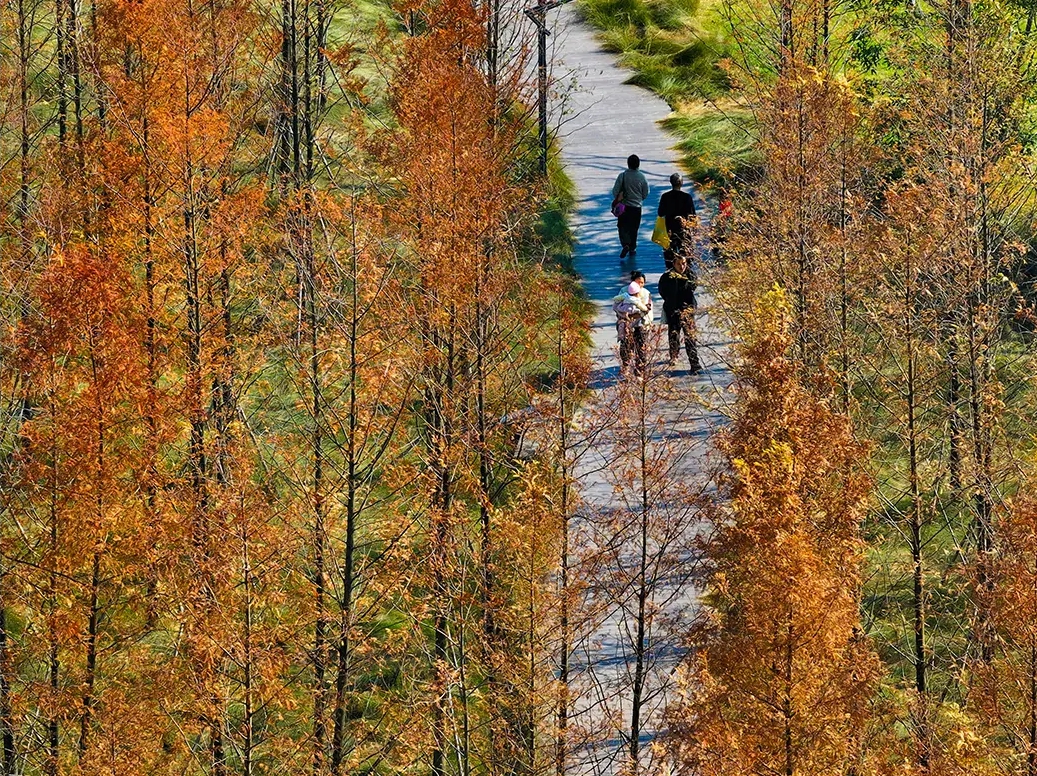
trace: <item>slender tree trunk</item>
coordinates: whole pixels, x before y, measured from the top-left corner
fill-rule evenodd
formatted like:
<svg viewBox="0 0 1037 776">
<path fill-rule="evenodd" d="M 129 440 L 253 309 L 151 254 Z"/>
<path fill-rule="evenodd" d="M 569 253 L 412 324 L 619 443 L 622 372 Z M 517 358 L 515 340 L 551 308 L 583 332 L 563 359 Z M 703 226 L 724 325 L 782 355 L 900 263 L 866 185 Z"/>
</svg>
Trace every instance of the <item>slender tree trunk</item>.
<svg viewBox="0 0 1037 776">
<path fill-rule="evenodd" d="M 436 685 L 439 686 L 437 699 L 434 710 L 433 728 L 434 732 L 434 748 L 432 754 L 432 776 L 445 776 L 446 716 L 450 693 L 446 682 L 447 646 L 447 621 L 445 611 L 447 593 L 444 569 L 436 568 L 433 588 L 437 599 L 437 610 L 434 627 L 434 673 Z M 436 565 L 446 563 L 445 555 L 442 551 L 447 541 L 447 514 L 436 516 L 436 523 L 434 541 L 441 554 Z M 441 488 L 449 488 L 445 481 L 441 479 Z M 441 495 L 449 493 L 443 489 Z"/>
<path fill-rule="evenodd" d="M 959 373 L 957 335 L 952 322 L 948 340 L 947 360 L 948 378 L 947 403 L 949 422 L 949 449 L 948 464 L 951 488 L 955 491 L 959 491 L 962 485 L 961 478 L 962 457 L 961 453 L 962 445 L 961 419 L 958 406 L 960 401 L 961 389 Z"/>
<path fill-rule="evenodd" d="M 830 0 L 822 0 L 822 60 L 823 64 L 827 65 L 829 61 L 830 31 L 831 19 L 831 5 Z"/>
<path fill-rule="evenodd" d="M 96 680 L 98 631 L 100 611 L 101 563 L 101 552 L 99 548 L 102 538 L 99 534 L 95 539 L 98 544 L 92 555 L 90 594 L 88 617 L 85 684 L 82 704 L 83 709 L 77 755 L 82 759 L 87 751 L 95 702 L 94 689 Z M 102 533 L 104 519 L 103 482 L 105 467 L 105 427 L 103 419 L 104 409 L 99 396 L 95 410 L 97 417 L 97 450 L 95 462 L 97 480 L 94 485 L 95 495 L 95 514 L 96 530 Z M 95 386 L 100 386 L 100 376 L 96 359 L 93 355 L 96 345 L 91 335 L 91 361 L 92 379 Z"/>
<path fill-rule="evenodd" d="M 640 511 L 639 564 L 638 568 L 636 633 L 634 645 L 635 670 L 633 678 L 630 741 L 631 774 L 640 774 L 640 739 L 642 723 L 641 716 L 647 667 L 647 605 L 650 589 L 648 577 L 649 527 L 651 515 L 648 486 L 648 421 L 646 412 L 648 381 L 643 379 L 640 383 L 639 404 L 639 456 L 641 496 Z"/>
<path fill-rule="evenodd" d="M 910 546 L 913 568 L 913 594 L 912 598 L 914 642 L 913 649 L 913 660 L 915 672 L 915 687 L 921 707 L 922 720 L 916 734 L 918 742 L 918 762 L 923 771 L 927 770 L 929 762 L 928 743 L 928 730 L 927 667 L 925 647 L 925 611 L 922 542 L 921 496 L 920 492 L 917 417 L 918 398 L 917 393 L 917 359 L 914 326 L 915 287 L 909 244 L 907 252 L 904 305 L 905 339 L 907 366 L 906 402 L 909 467 L 909 499 Z"/>
<path fill-rule="evenodd" d="M 318 92 L 315 108 L 317 117 L 322 117 L 327 107 L 327 94 L 328 90 L 327 75 L 329 64 L 326 53 L 328 45 L 327 37 L 329 22 L 329 17 L 327 5 L 327 0 L 316 0 L 316 40 L 315 73 L 314 78 Z"/>
<path fill-rule="evenodd" d="M 242 530 L 243 566 L 243 585 L 245 597 L 244 643 L 243 714 L 242 727 L 243 739 L 241 747 L 242 767 L 242 776 L 253 776 L 254 752 L 254 718 L 255 714 L 254 697 L 253 616 L 253 586 L 251 561 L 249 549 L 249 536 L 244 526 Z"/>
<path fill-rule="evenodd" d="M 807 336 L 809 329 L 810 304 L 809 300 L 813 277 L 806 236 L 808 230 L 806 207 L 807 172 L 805 155 L 806 143 L 806 108 L 801 93 L 797 98 L 797 170 L 796 237 L 797 241 L 796 256 L 797 277 L 796 314 L 797 341 L 800 362 L 805 368 L 813 365 L 808 349 Z"/>
<path fill-rule="evenodd" d="M 8 602 L 6 569 L 0 567 L 0 746 L 2 746 L 2 760 L 0 764 L 2 776 L 13 776 L 16 772 L 16 755 L 14 739 L 14 729 L 11 706 L 12 672 L 12 658 L 8 632 L 7 607 Z"/>
<path fill-rule="evenodd" d="M 185 246 L 185 280 L 188 333 L 186 390 L 189 406 L 190 439 L 189 444 L 189 465 L 191 486 L 194 497 L 194 541 L 203 556 L 207 554 L 205 548 L 208 540 L 205 513 L 208 508 L 208 497 L 206 491 L 206 479 L 208 475 L 208 463 L 205 448 L 205 408 L 202 398 L 201 355 L 203 327 L 200 293 L 200 271 L 195 233 L 195 216 L 192 205 L 188 203 L 183 214 L 186 241 Z"/>
<path fill-rule="evenodd" d="M 106 89 L 100 79 L 101 63 L 99 59 L 101 42 L 99 32 L 97 8 L 97 0 L 91 0 L 90 13 L 90 29 L 91 33 L 87 59 L 90 70 L 95 74 L 94 95 L 98 120 L 98 125 L 103 136 L 107 136 L 108 124 L 107 126 L 108 110 Z M 102 196 L 105 201 L 101 207 L 107 207 L 108 192 L 102 188 Z M 102 165 L 107 161 L 102 154 L 99 160 Z"/>
<path fill-rule="evenodd" d="M 292 88 L 297 81 L 294 34 L 296 9 L 295 0 L 282 0 L 281 7 L 281 80 L 279 94 L 280 101 L 276 125 L 277 168 L 283 180 L 290 174 L 298 174 L 297 156 L 293 154 L 293 149 L 297 148 L 297 119 L 298 104 L 295 99 L 296 91 Z"/>
<path fill-rule="evenodd" d="M 314 171 L 315 141 L 314 132 L 315 110 L 312 91 L 313 87 L 313 51 L 315 44 L 311 19 L 311 0 L 304 0 L 304 14 L 303 23 L 304 31 L 302 86 L 301 102 L 302 106 L 303 134 L 304 151 L 303 156 L 303 177 L 307 184 L 312 183 Z"/>
<path fill-rule="evenodd" d="M 977 614 L 981 659 L 988 665 L 994 658 L 994 640 L 989 609 L 993 593 L 993 579 L 990 568 L 993 551 L 993 473 L 991 463 L 991 438 L 989 425 L 993 420 L 987 413 L 987 395 L 990 385 L 990 321 L 986 319 L 991 302 L 990 281 L 992 254 L 989 220 L 987 184 L 982 170 L 975 169 L 971 176 L 977 185 L 978 194 L 975 198 L 979 223 L 978 244 L 973 251 L 978 273 L 975 283 L 975 291 L 969 306 L 969 366 L 973 453 L 977 481 L 973 495 L 977 541 L 977 585 L 978 589 Z M 984 101 L 980 157 L 985 160 L 988 144 L 988 110 Z"/>
<path fill-rule="evenodd" d="M 83 709 L 78 747 L 78 755 L 81 760 L 87 752 L 92 722 L 92 716 L 96 700 L 94 695 L 97 667 L 97 646 L 100 609 L 99 604 L 99 596 L 101 581 L 100 565 L 101 557 L 100 552 L 95 551 L 92 558 L 89 612 L 88 620 L 85 687 L 82 704 Z"/>
<path fill-rule="evenodd" d="M 462 728 L 460 745 L 458 749 L 459 776 L 471 776 L 471 716 L 468 665 L 467 635 L 463 618 L 459 618 L 456 631 L 458 678 L 458 692 L 460 704 Z"/>
<path fill-rule="evenodd" d="M 222 238 L 219 248 L 220 269 L 218 286 L 220 319 L 222 325 L 222 342 L 219 348 L 212 388 L 214 406 L 212 414 L 215 425 L 215 436 L 216 453 L 213 467 L 217 484 L 227 499 L 232 497 L 230 491 L 233 481 L 232 463 L 230 454 L 232 439 L 231 425 L 236 411 L 233 389 L 234 373 L 235 339 L 231 307 L 231 287 L 227 240 Z M 224 717 L 224 700 L 218 689 L 218 684 L 214 683 L 212 701 L 213 712 L 212 729 L 212 739 L 214 774 L 226 772 L 227 764 L 225 749 Z M 251 604 L 250 591 L 246 579 L 246 610 Z M 246 530 L 243 526 L 246 552 L 248 539 Z M 251 672 L 251 664 L 246 659 L 246 673 Z M 251 747 L 252 733 L 251 729 L 246 732 Z M 221 193 L 225 197 L 228 192 L 224 189 Z M 251 618 L 251 613 L 247 610 L 246 617 Z M 253 724 L 250 718 L 247 723 L 249 727 Z M 251 768 L 251 752 L 248 763 Z M 250 686 L 246 691 L 247 696 L 251 690 Z"/>
<path fill-rule="evenodd" d="M 27 18 L 24 0 L 18 0 L 18 80 L 19 102 L 20 157 L 20 172 L 18 210 L 19 235 L 21 250 L 21 271 L 28 271 L 29 267 L 31 243 L 28 230 L 30 171 L 29 92 L 29 69 L 31 62 L 31 32 Z"/>
<path fill-rule="evenodd" d="M 1029 649 L 1028 682 L 1029 686 L 1028 711 L 1028 724 L 1027 771 L 1026 776 L 1037 776 L 1037 638 L 1031 635 Z"/>
<path fill-rule="evenodd" d="M 313 539 L 314 561 L 314 589 L 316 618 L 314 638 L 314 743 L 313 768 L 315 776 L 319 776 L 323 766 L 326 746 L 327 666 L 327 632 L 325 551 L 327 542 L 325 521 L 324 478 L 323 402 L 321 392 L 322 365 L 320 359 L 315 269 L 312 252 L 311 226 L 307 216 L 303 239 L 306 245 L 306 276 L 307 321 L 309 332 L 311 401 L 313 417 L 312 440 L 313 472 L 313 504 L 314 520 Z"/>
<path fill-rule="evenodd" d="M 528 715 L 526 725 L 526 745 L 528 761 L 528 772 L 531 776 L 537 772 L 537 721 L 536 717 L 537 681 L 537 663 L 535 646 L 537 642 L 536 624 L 538 607 L 536 598 L 538 569 L 536 561 L 540 554 L 534 551 L 530 553 L 530 604 L 528 613 L 529 645 Z M 536 544 L 536 534 L 533 538 L 534 547 Z"/>
<path fill-rule="evenodd" d="M 447 733 L 446 729 L 447 715 L 452 693 L 447 680 L 449 655 L 448 646 L 448 604 L 450 592 L 447 582 L 448 546 L 450 535 L 450 523 L 454 497 L 454 472 L 450 457 L 453 453 L 453 424 L 447 405 L 454 395 L 455 363 L 454 328 L 456 324 L 454 311 L 451 305 L 449 320 L 449 331 L 446 337 L 436 337 L 446 350 L 446 363 L 441 382 L 431 389 L 433 394 L 426 403 L 432 409 L 433 453 L 439 469 L 438 486 L 433 505 L 434 519 L 433 534 L 434 570 L 433 589 L 437 608 L 434 626 L 434 673 L 438 694 L 433 714 L 434 747 L 432 754 L 432 776 L 445 776 Z"/>
<path fill-rule="evenodd" d="M 840 283 L 839 300 L 840 306 L 839 315 L 840 337 L 840 384 L 842 403 L 842 412 L 849 417 L 850 405 L 850 376 L 849 329 L 848 325 L 849 295 L 847 272 L 847 226 L 848 216 L 846 202 L 848 192 L 845 140 L 842 147 L 840 174 L 840 211 L 839 215 L 840 233 L 839 282 Z M 825 9 L 827 15 L 827 3 Z"/>
<path fill-rule="evenodd" d="M 214 692 L 210 699 L 211 709 L 210 729 L 211 743 L 212 768 L 213 776 L 226 776 L 227 771 L 223 729 L 223 700 L 218 693 Z"/>
<path fill-rule="evenodd" d="M 55 22 L 56 56 L 58 68 L 57 79 L 58 104 L 57 113 L 59 147 L 63 153 L 67 140 L 68 110 L 68 90 L 67 81 L 69 68 L 68 59 L 68 48 L 66 14 L 66 0 L 56 0 L 55 7 Z M 64 153 L 60 162 L 65 163 Z"/>
<path fill-rule="evenodd" d="M 288 31 L 290 43 L 289 76 L 290 93 L 291 149 L 292 168 L 297 184 L 301 176 L 302 165 L 301 160 L 302 149 L 300 127 L 300 109 L 301 105 L 300 96 L 298 48 L 298 13 L 297 0 L 288 0 L 289 15 L 288 20 Z"/>
<path fill-rule="evenodd" d="M 52 446 L 50 466 L 49 511 L 49 550 L 50 556 L 46 598 L 47 596 L 49 618 L 48 631 L 48 680 L 54 706 L 48 713 L 46 722 L 47 734 L 47 755 L 45 763 L 46 776 L 58 776 L 60 767 L 59 750 L 59 719 L 56 712 L 57 701 L 60 690 L 60 676 L 59 643 L 56 628 L 56 617 L 58 610 L 57 562 L 59 533 L 58 518 L 58 466 L 56 446 Z M 51 398 L 48 409 L 51 420 L 56 423 L 54 402 Z"/>
<path fill-rule="evenodd" d="M 346 505 L 345 545 L 342 563 L 342 598 L 340 603 L 338 661 L 336 680 L 331 770 L 333 776 L 340 776 L 345 755 L 346 695 L 350 664 L 350 633 L 353 622 L 354 590 L 356 585 L 355 552 L 359 497 L 359 422 L 358 383 L 360 379 L 360 356 L 358 349 L 361 316 L 359 291 L 360 271 L 355 216 L 351 219 L 350 282 L 350 306 L 347 373 L 348 387 L 346 430 Z"/>
<path fill-rule="evenodd" d="M 85 171 L 86 167 L 85 152 L 85 132 L 83 112 L 83 87 L 81 71 L 82 61 L 79 34 L 79 11 L 78 0 L 68 0 L 69 6 L 66 18 L 66 39 L 69 74 L 72 84 L 72 101 L 76 149 L 76 160 L 79 186 L 85 192 Z M 81 205 L 84 215 L 84 219 L 88 219 L 89 210 L 84 201 Z M 89 221 L 84 225 L 89 234 Z"/>
<path fill-rule="evenodd" d="M 795 55 L 794 44 L 793 5 L 792 0 L 781 0 L 779 12 L 780 16 L 779 21 L 780 32 L 779 71 L 784 72 L 790 65 Z"/>
<path fill-rule="evenodd" d="M 31 60 L 29 20 L 27 16 L 24 0 L 18 0 L 17 9 L 18 39 L 18 64 L 19 120 L 20 139 L 19 150 L 19 189 L 17 213 L 20 251 L 20 272 L 26 273 L 30 272 L 31 246 L 29 229 L 30 163 L 29 106 L 29 69 Z M 8 627 L 8 614 L 7 569 L 0 565 L 0 750 L 0 766 L 3 776 L 14 776 L 16 769 L 15 735 L 11 704 L 13 662 Z M 27 298 L 21 302 L 21 315 L 27 314 L 29 302 Z M 6 467 L 10 460 L 9 456 L 2 464 Z M 1 517 L 7 510 L 6 506 L 0 512 Z"/>
<path fill-rule="evenodd" d="M 155 228 L 154 221 L 154 187 L 150 146 L 150 124 L 148 95 L 145 68 L 141 67 L 143 178 L 143 249 L 145 284 L 145 306 L 146 324 L 144 345 L 147 361 L 147 401 L 144 414 L 146 462 L 143 489 L 145 518 L 149 526 L 157 526 L 158 470 L 157 466 L 159 442 L 158 421 L 155 408 L 159 397 L 156 332 L 157 325 L 155 299 L 156 281 L 153 249 Z M 147 571 L 146 616 L 146 629 L 151 631 L 157 623 L 156 601 L 158 592 L 158 576 L 150 566 Z"/>
<path fill-rule="evenodd" d="M 993 549 L 991 521 L 993 511 L 990 496 L 991 473 L 989 467 L 984 393 L 986 389 L 981 361 L 986 355 L 979 352 L 985 349 L 977 341 L 975 310 L 969 309 L 969 353 L 970 411 L 972 422 L 972 451 L 977 480 L 973 496 L 973 504 L 976 539 L 977 630 L 975 637 L 979 643 L 981 658 L 984 663 L 990 663 L 993 659 L 993 645 L 988 607 L 992 590 L 992 578 L 990 572 L 990 560 Z"/>
<path fill-rule="evenodd" d="M 568 378 L 566 336 L 563 309 L 559 314 L 558 348 L 559 367 L 558 384 L 559 461 L 561 472 L 561 537 L 559 622 L 561 642 L 559 648 L 559 694 L 556 711 L 556 737 L 555 776 L 565 776 L 568 756 L 569 666 L 571 644 L 569 602 L 570 570 L 570 530 L 569 519 L 571 512 L 571 487 L 569 465 L 569 430 L 566 382 Z"/>
<path fill-rule="evenodd" d="M 795 776 L 795 751 L 793 743 L 793 728 L 794 710 L 792 697 L 793 683 L 794 629 L 792 611 L 790 610 L 787 615 L 787 628 L 784 661 L 784 690 L 782 703 L 784 766 L 784 776 Z"/>
<path fill-rule="evenodd" d="M 949 464 L 951 486 L 956 491 L 961 488 L 962 434 L 959 406 L 961 395 L 958 337 L 959 333 L 955 320 L 956 315 L 952 312 L 948 315 L 947 362 L 949 375 L 947 400 L 949 417 Z M 945 75 L 948 84 L 958 83 L 957 58 L 956 53 L 960 21 L 956 0 L 949 0 L 946 24 Z M 957 127 L 957 107 L 953 95 L 947 107 L 946 128 L 948 137 L 953 137 Z M 949 172 L 957 163 L 953 150 L 948 143 L 945 165 Z M 959 192 L 952 182 L 948 182 L 948 201 L 955 204 Z M 955 268 L 961 263 L 956 255 L 948 257 Z M 952 288 L 960 282 L 957 271 L 951 281 Z"/>
<path fill-rule="evenodd" d="M 209 464 L 206 448 L 206 410 L 202 388 L 202 347 L 205 323 L 202 314 L 201 263 L 199 253 L 195 206 L 196 198 L 192 149 L 188 146 L 182 165 L 186 187 L 183 207 L 184 251 L 184 273 L 187 320 L 187 362 L 185 391 L 190 429 L 188 451 L 188 464 L 193 502 L 192 540 L 199 571 L 199 581 L 204 610 L 215 605 L 210 553 L 209 496 L 208 492 Z M 213 678 L 208 700 L 210 709 L 203 722 L 208 726 L 210 737 L 209 745 L 213 776 L 226 776 L 226 760 L 223 731 L 223 703 L 215 684 Z M 184 121 L 189 124 L 193 111 L 191 100 L 193 96 L 189 81 L 185 90 Z"/>
<path fill-rule="evenodd" d="M 492 465 L 488 431 L 487 380 L 488 315 L 484 299 L 492 256 L 486 255 L 480 267 L 475 286 L 475 306 L 473 327 L 475 334 L 476 443 L 478 451 L 480 497 L 481 565 L 482 631 L 484 649 L 490 657 L 486 667 L 489 672 L 490 693 L 494 691 L 495 673 L 492 664 L 492 656 L 498 639 L 494 616 L 493 537 L 491 519 L 492 483 Z"/>
</svg>

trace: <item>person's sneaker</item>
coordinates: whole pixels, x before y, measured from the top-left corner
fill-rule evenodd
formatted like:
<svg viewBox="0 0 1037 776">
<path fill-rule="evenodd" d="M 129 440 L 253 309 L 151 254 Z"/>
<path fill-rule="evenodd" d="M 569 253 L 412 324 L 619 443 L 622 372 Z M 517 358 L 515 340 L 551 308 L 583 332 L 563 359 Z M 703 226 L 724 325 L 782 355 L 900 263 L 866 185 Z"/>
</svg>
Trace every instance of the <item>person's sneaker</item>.
<svg viewBox="0 0 1037 776">
<path fill-rule="evenodd" d="M 627 246 L 623 246 L 623 247 L 622 251 L 620 255 L 620 259 L 622 259 L 626 258 L 629 252 L 629 250 Z"/>
</svg>

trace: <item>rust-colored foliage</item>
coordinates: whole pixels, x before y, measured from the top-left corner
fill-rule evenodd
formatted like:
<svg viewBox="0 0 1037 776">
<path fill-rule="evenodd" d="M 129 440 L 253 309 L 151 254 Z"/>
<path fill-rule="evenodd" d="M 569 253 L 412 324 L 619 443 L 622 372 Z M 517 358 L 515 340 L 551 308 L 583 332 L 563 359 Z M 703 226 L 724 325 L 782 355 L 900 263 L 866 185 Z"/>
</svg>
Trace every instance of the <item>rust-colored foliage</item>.
<svg viewBox="0 0 1037 776">
<path fill-rule="evenodd" d="M 998 646 L 995 659 L 988 664 L 976 664 L 972 705 L 986 726 L 999 773 L 1029 775 L 1037 772 L 1037 505 L 1026 495 L 1008 503 L 998 522 L 998 538 L 992 576 L 992 590 L 985 604 L 990 607 L 991 627 Z"/>
<path fill-rule="evenodd" d="M 690 772 L 706 774 L 844 774 L 858 758 L 855 741 L 866 723 L 878 665 L 859 628 L 858 601 L 863 544 L 858 533 L 869 482 L 858 467 L 863 447 L 853 440 L 848 423 L 803 385 L 793 358 L 789 307 L 782 292 L 776 289 L 759 300 L 745 330 L 738 388 L 741 409 L 721 445 L 731 470 L 726 486 L 731 505 L 714 519 L 713 534 L 704 546 L 708 570 L 708 609 L 693 635 L 694 656 L 686 669 L 682 701 L 672 715 L 671 745 L 678 764 Z"/>
</svg>

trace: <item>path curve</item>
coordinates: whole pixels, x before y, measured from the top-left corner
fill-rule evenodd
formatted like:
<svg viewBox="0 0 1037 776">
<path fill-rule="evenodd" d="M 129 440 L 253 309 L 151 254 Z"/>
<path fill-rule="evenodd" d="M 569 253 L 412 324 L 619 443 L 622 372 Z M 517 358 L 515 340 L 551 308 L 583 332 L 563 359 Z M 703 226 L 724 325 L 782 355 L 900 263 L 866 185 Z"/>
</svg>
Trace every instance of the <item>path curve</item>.
<svg viewBox="0 0 1037 776">
<path fill-rule="evenodd" d="M 625 83 L 631 73 L 619 67 L 616 56 L 602 50 L 594 31 L 581 21 L 575 8 L 566 5 L 553 23 L 553 78 L 556 88 L 554 117 L 564 163 L 577 191 L 577 207 L 572 223 L 577 242 L 574 265 L 595 308 L 592 332 L 592 398 L 584 413 L 591 425 L 602 425 L 595 408 L 617 402 L 619 364 L 611 299 L 628 280 L 632 265 L 620 263 L 615 221 L 608 213 L 611 187 L 629 154 L 637 153 L 653 192 L 645 206 L 637 258 L 638 268 L 646 273 L 658 316 L 662 301 L 656 288 L 664 266 L 661 249 L 649 241 L 660 194 L 669 188 L 668 175 L 680 169 L 674 141 L 659 123 L 671 113 L 665 102 L 644 89 Z M 712 490 L 710 440 L 725 420 L 732 379 L 727 360 L 730 343 L 709 316 L 713 301 L 708 287 L 713 268 L 700 259 L 697 324 L 702 373 L 690 375 L 682 353 L 680 368 L 667 369 L 661 348 L 655 355 L 653 370 L 667 386 L 654 407 L 664 431 L 652 440 L 677 452 L 665 462 L 667 477 L 701 492 Z M 582 672 L 575 712 L 585 731 L 592 731 L 577 758 L 575 773 L 602 776 L 626 772 L 629 742 L 623 729 L 629 719 L 632 660 L 629 645 L 631 612 L 618 597 L 612 604 L 600 602 L 596 623 L 577 651 Z M 576 466 L 585 542 L 592 544 L 620 508 L 612 445 L 594 431 Z M 680 654 L 677 625 L 664 637 L 662 625 L 652 632 L 651 702 L 644 706 L 643 751 L 663 726 L 662 715 Z M 670 574 L 674 580 L 655 589 L 653 602 L 660 613 L 686 623 L 694 615 L 696 592 L 692 574 Z M 696 207 L 704 228 L 710 219 L 709 206 L 695 190 Z M 615 552 L 615 564 L 622 566 L 632 546 Z"/>
</svg>

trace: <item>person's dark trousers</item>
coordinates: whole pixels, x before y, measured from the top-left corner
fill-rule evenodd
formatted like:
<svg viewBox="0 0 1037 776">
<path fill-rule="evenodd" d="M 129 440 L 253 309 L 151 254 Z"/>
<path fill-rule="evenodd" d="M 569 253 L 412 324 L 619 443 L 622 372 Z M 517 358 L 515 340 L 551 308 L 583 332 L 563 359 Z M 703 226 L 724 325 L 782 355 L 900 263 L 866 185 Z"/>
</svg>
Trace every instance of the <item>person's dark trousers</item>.
<svg viewBox="0 0 1037 776">
<path fill-rule="evenodd" d="M 626 206 L 623 213 L 619 216 L 617 225 L 620 241 L 623 248 L 627 249 L 630 254 L 636 251 L 638 234 L 640 227 L 642 215 L 642 208 L 638 207 Z"/>
<path fill-rule="evenodd" d="M 643 327 L 637 327 L 629 330 L 627 335 L 620 340 L 620 355 L 623 373 L 627 373 L 633 360 L 635 373 L 640 376 L 644 376 L 647 368 L 647 345 L 646 332 Z"/>
<path fill-rule="evenodd" d="M 683 335 L 685 349 L 689 360 L 690 369 L 696 370 L 700 368 L 700 363 L 697 353 L 697 348 L 695 336 L 694 313 L 694 307 L 689 307 L 682 310 L 673 311 L 667 310 L 667 319 L 669 350 L 669 361 L 675 362 L 680 352 L 680 340 Z"/>
<path fill-rule="evenodd" d="M 647 333 L 645 327 L 639 327 L 634 330 L 635 358 L 635 369 L 638 376 L 645 377 L 647 369 Z"/>
</svg>

